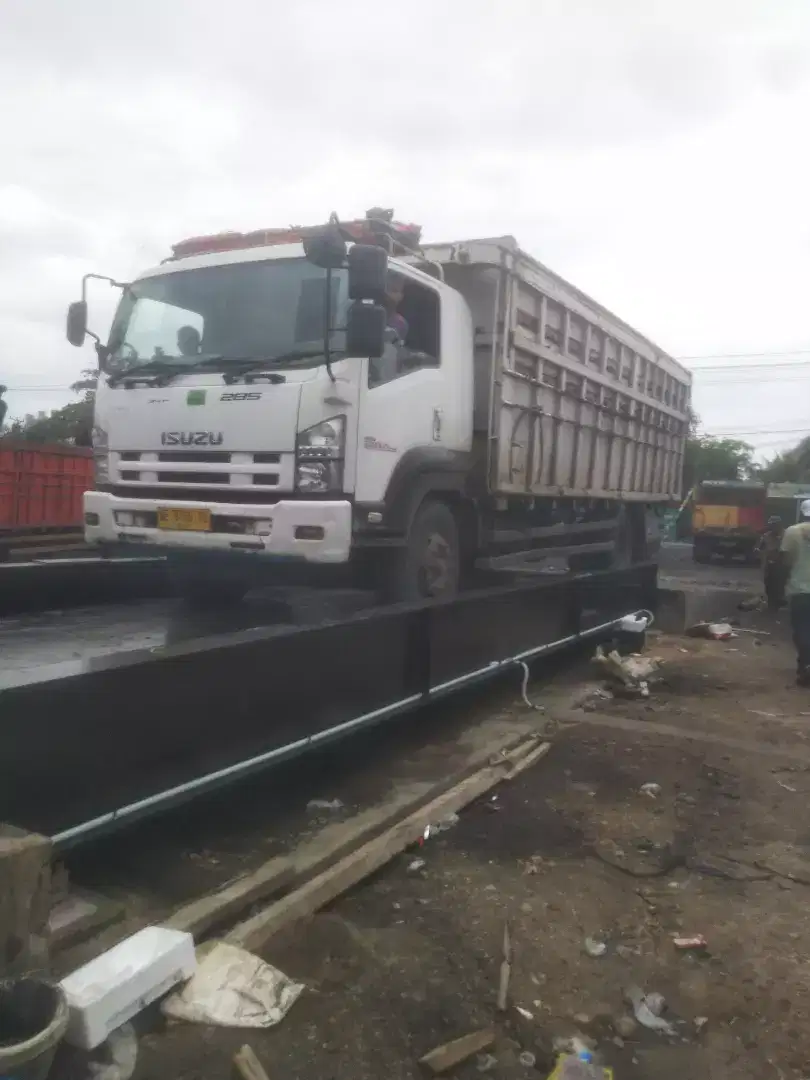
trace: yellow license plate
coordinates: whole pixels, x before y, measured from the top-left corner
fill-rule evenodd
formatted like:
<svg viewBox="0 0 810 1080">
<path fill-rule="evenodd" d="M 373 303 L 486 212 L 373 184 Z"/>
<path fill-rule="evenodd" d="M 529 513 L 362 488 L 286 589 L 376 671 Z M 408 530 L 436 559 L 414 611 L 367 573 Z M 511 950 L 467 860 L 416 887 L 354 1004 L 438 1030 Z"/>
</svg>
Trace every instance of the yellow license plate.
<svg viewBox="0 0 810 1080">
<path fill-rule="evenodd" d="M 182 531 L 199 531 L 204 532 L 211 531 L 211 511 L 203 509 L 183 508 L 157 508 L 157 524 L 159 529 Z"/>
</svg>

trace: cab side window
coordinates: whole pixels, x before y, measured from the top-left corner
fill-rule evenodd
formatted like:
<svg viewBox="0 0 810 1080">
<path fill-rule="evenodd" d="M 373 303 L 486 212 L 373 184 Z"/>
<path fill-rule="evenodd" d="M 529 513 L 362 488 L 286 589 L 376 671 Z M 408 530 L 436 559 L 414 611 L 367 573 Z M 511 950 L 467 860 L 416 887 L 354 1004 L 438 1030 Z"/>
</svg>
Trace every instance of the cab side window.
<svg viewBox="0 0 810 1080">
<path fill-rule="evenodd" d="M 386 348 L 383 357 L 371 361 L 369 367 L 369 386 L 374 387 L 404 376 L 422 368 L 440 366 L 440 302 L 438 292 L 406 279 L 399 302 L 389 309 L 389 316 Z"/>
</svg>

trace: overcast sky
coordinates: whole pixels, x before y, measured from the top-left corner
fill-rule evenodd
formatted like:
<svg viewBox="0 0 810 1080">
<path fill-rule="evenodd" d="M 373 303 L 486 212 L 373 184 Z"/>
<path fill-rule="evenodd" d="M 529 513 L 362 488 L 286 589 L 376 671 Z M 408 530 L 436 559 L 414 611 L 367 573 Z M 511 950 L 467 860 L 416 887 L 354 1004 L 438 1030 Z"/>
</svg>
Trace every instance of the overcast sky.
<svg viewBox="0 0 810 1080">
<path fill-rule="evenodd" d="M 0 381 L 18 389 L 8 395 L 12 415 L 60 406 L 69 396 L 67 385 L 94 356 L 64 343 L 64 310 L 88 270 L 125 278 L 165 256 L 172 240 L 210 230 L 315 223 L 334 210 L 347 217 L 382 204 L 423 225 L 427 240 L 513 233 L 522 246 L 678 356 L 760 352 L 807 366 L 739 371 L 740 360 L 695 360 L 725 369 L 698 377 L 695 401 L 708 431 L 759 432 L 749 439 L 768 453 L 810 431 L 810 214 L 810 4 L 803 0 L 410 0 L 404 4 L 343 0 L 137 0 L 0 0 Z M 98 284 L 91 297 L 91 326 L 105 333 L 111 307 L 108 287 Z"/>
</svg>

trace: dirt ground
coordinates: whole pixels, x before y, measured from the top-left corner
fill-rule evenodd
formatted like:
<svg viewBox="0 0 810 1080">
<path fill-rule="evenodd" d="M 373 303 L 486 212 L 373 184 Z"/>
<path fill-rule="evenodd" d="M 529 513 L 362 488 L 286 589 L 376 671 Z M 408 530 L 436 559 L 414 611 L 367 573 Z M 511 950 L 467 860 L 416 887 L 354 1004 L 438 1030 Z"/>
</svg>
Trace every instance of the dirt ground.
<svg viewBox="0 0 810 1080">
<path fill-rule="evenodd" d="M 142 1036 L 135 1080 L 226 1080 L 233 1052 L 248 1040 L 272 1078 L 355 1080 L 422 1077 L 417 1058 L 438 1044 L 493 1023 L 498 1035 L 490 1056 L 480 1055 L 454 1071 L 457 1077 L 546 1077 L 551 1066 L 553 1040 L 579 1032 L 592 1040 L 619 1080 L 749 1080 L 771 1077 L 797 1080 L 810 1074 L 810 913 L 810 831 L 806 811 L 810 780 L 810 692 L 796 689 L 785 616 L 741 615 L 748 632 L 724 643 L 651 635 L 648 650 L 665 661 L 649 701 L 601 700 L 582 709 L 583 686 L 596 681 L 588 666 L 568 667 L 532 693 L 562 725 L 549 755 L 532 769 L 465 811 L 456 826 L 401 857 L 315 917 L 273 940 L 262 955 L 307 988 L 283 1022 L 268 1032 L 243 1032 L 177 1024 Z M 633 985 L 663 994 L 678 1036 L 671 1038 L 632 1024 L 624 992 Z M 509 1008 L 501 1015 L 495 1008 L 504 926 L 508 921 L 514 952 Z M 511 697 L 502 718 L 526 725 L 529 713 Z M 679 950 L 672 938 L 704 934 L 706 949 Z M 588 955 L 586 937 L 605 943 L 603 955 Z M 532 1067 L 519 1059 L 526 1050 L 536 1057 Z M 425 866 L 408 870 L 416 853 Z"/>
</svg>

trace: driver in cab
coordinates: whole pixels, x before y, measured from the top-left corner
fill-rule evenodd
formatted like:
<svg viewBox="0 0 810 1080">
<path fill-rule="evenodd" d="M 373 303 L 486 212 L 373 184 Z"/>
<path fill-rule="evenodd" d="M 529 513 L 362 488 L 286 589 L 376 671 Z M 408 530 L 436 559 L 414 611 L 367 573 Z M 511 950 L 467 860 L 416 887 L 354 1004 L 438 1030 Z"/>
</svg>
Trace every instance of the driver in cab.
<svg viewBox="0 0 810 1080">
<path fill-rule="evenodd" d="M 410 328 L 407 320 L 398 310 L 404 298 L 405 292 L 405 280 L 400 274 L 389 273 L 386 283 L 386 292 L 383 302 L 387 312 L 387 322 L 385 336 L 385 347 L 383 356 L 371 360 L 369 374 L 369 385 L 375 386 L 388 382 L 409 370 L 407 340 Z"/>
</svg>

